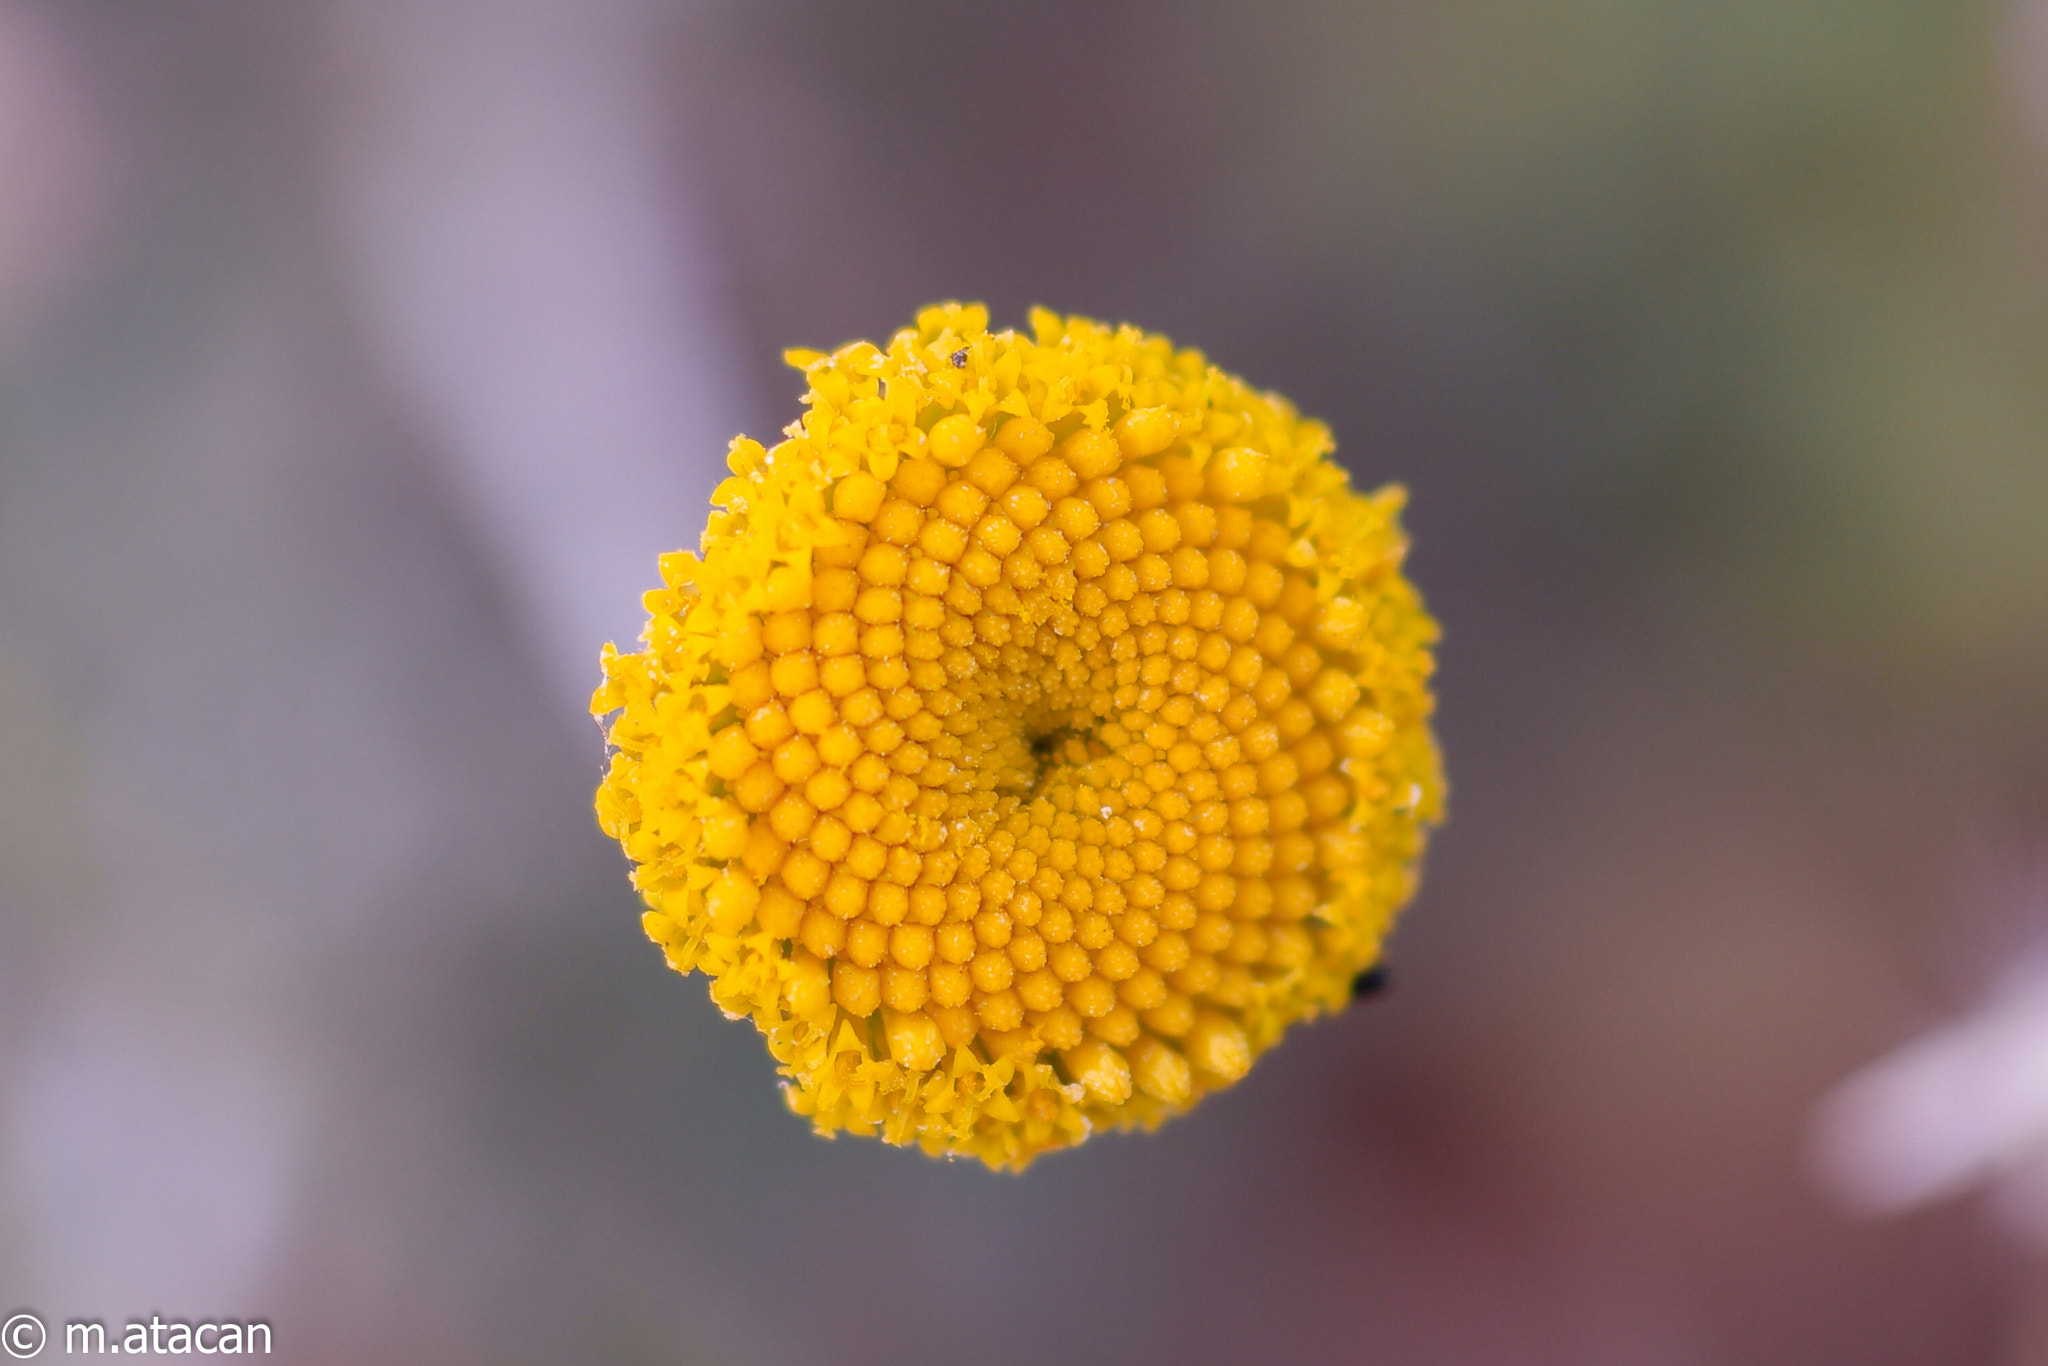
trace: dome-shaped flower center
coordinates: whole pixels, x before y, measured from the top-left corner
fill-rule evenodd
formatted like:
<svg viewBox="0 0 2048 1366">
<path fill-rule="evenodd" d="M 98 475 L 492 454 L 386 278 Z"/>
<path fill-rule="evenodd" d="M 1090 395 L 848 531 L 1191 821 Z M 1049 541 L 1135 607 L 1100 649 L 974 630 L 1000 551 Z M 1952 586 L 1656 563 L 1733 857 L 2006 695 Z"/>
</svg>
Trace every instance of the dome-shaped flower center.
<svg viewBox="0 0 2048 1366">
<path fill-rule="evenodd" d="M 794 1085 L 790 1103 L 817 1121 L 1013 1165 L 1084 1137 L 1092 1123 L 1150 1123 L 1237 1079 L 1291 1021 L 1340 1005 L 1414 883 L 1413 863 L 1442 793 L 1428 720 L 1431 623 L 1401 571 L 1400 490 L 1351 494 L 1318 426 L 1156 339 L 1039 316 L 1040 343 L 986 331 L 978 309 L 936 309 L 891 344 L 802 359 L 813 385 L 804 427 L 772 452 L 741 440 L 698 559 L 667 556 L 643 655 L 609 656 L 597 711 L 621 708 L 599 817 L 637 863 L 649 930 L 679 969 L 707 968 L 720 1005 L 756 1016 Z"/>
<path fill-rule="evenodd" d="M 1326 871 L 1357 857 L 1344 823 L 1355 793 L 1334 769 L 1343 743 L 1363 756 L 1392 727 L 1360 698 L 1355 644 L 1371 614 L 1358 599 L 1320 599 L 1310 577 L 1285 562 L 1294 537 L 1245 505 L 1264 496 L 1263 461 L 1232 451 L 1205 472 L 1184 455 L 1144 462 L 1171 438 L 1172 424 L 1140 411 L 1108 435 L 1084 428 L 1058 446 L 1044 424 L 1014 418 L 983 446 L 979 427 L 956 430 L 937 454 L 901 463 L 888 485 L 858 472 L 833 488 L 834 542 L 815 551 L 813 580 L 730 649 L 733 720 L 713 736 L 713 768 L 750 824 L 732 894 L 765 883 L 758 914 L 830 973 L 832 1000 L 859 1019 L 883 1010 L 890 1054 L 928 1067 L 951 1045 L 1058 1049 L 1106 1103 L 1125 1100 L 1134 1082 L 1164 1102 L 1185 1101 L 1197 1078 L 1233 1080 L 1250 1061 L 1243 1028 L 1223 1011 L 1244 1006 L 1261 978 L 1297 969 L 1316 952 L 1307 916 L 1327 897 Z"/>
</svg>

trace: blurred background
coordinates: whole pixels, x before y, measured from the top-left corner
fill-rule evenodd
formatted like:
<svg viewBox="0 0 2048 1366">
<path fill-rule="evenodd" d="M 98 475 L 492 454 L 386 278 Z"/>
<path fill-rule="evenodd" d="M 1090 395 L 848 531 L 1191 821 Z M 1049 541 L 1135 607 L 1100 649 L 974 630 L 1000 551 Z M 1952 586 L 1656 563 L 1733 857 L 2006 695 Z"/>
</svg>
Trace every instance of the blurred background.
<svg viewBox="0 0 2048 1366">
<path fill-rule="evenodd" d="M 2048 1272 L 2036 1233 L 1975 1192 L 1922 1204 L 1830 1157 L 1814 1126 L 1843 1078 L 1982 1004 L 2048 933 L 2048 0 L 1517 0 L 979 5 L 811 0 L 0 1 L 0 1308 L 68 1318 L 269 1318 L 288 1361 L 817 1363 L 2048 1363 Z M 1110 1136 L 1013 1178 L 852 1140 L 823 1143 L 784 1110 L 763 1045 L 641 939 L 624 861 L 589 814 L 602 744 L 584 709 L 604 639 L 632 640 L 658 551 L 694 544 L 731 434 L 771 435 L 798 413 L 781 349 L 883 337 L 936 298 L 984 299 L 1004 325 L 1035 303 L 1160 330 L 1328 420 L 1358 481 L 1411 486 L 1412 571 L 1445 625 L 1440 711 L 1454 810 L 1393 948 L 1393 994 L 1293 1036 L 1242 1085 L 1153 1137 Z"/>
</svg>

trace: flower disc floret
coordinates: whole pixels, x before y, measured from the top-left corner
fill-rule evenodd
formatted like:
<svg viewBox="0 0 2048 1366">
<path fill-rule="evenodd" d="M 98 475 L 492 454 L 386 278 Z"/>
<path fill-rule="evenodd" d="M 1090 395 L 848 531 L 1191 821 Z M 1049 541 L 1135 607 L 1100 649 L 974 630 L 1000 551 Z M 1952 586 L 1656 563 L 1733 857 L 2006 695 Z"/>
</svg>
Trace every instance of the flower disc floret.
<svg viewBox="0 0 2048 1366">
<path fill-rule="evenodd" d="M 1015 1168 L 1104 1127 L 1152 1126 L 1239 1079 L 1291 1023 L 1341 1008 L 1413 889 L 1427 828 L 1441 817 L 1443 790 L 1428 685 L 1437 630 L 1404 574 L 1399 487 L 1354 494 L 1323 426 L 1155 335 L 1036 311 L 1030 336 L 988 330 L 981 306 L 929 308 L 887 345 L 788 354 L 809 381 L 805 415 L 774 448 L 736 438 L 698 554 L 663 555 L 640 653 L 606 652 L 594 705 L 613 751 L 596 811 L 633 863 L 646 931 L 678 971 L 706 971 L 718 1006 L 761 1027 L 795 1108 L 825 1134 L 845 1130 Z"/>
</svg>

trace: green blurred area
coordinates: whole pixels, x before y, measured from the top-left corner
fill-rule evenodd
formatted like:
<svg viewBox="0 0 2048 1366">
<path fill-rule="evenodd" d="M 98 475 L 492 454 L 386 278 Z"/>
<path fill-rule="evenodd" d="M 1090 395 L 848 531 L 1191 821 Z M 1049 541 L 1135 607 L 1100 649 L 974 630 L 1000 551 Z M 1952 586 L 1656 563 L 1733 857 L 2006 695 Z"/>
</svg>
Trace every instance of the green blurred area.
<svg viewBox="0 0 2048 1366">
<path fill-rule="evenodd" d="M 2041 667 L 2048 628 L 2048 154 L 2018 123 L 2014 79 L 2048 80 L 2000 58 L 2010 16 L 1997 7 L 1944 4 L 1565 3 L 1415 6 L 1396 17 L 1359 8 L 1335 27 L 1315 23 L 1279 119 L 1291 246 L 1316 271 L 1340 274 L 1361 255 L 1391 246 L 1472 279 L 1514 327 L 1563 415 L 1576 508 L 1611 569 L 1653 566 L 1676 607 L 1724 607 L 1866 649 L 1956 652 L 1974 666 Z"/>
</svg>

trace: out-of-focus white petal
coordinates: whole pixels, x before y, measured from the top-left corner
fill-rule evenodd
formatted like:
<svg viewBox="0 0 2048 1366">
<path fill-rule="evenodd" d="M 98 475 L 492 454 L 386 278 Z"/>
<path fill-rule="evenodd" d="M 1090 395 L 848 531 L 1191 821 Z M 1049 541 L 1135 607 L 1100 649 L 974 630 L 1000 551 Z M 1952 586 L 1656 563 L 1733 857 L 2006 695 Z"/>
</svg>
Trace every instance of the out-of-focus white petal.
<svg viewBox="0 0 2048 1366">
<path fill-rule="evenodd" d="M 1815 1130 L 1815 1156 L 1822 1179 L 1850 1204 L 1874 1213 L 1895 1212 L 1956 1192 L 1993 1175 L 2048 1159 L 2048 970 L 2036 964 L 2014 973 L 1977 1013 L 1932 1030 L 1851 1076 L 1822 1102 Z"/>
<path fill-rule="evenodd" d="M 527 623 L 543 669 L 579 718 L 597 679 L 597 651 L 606 638 L 630 643 L 646 618 L 639 605 L 659 553 L 694 544 L 731 435 L 742 426 L 725 329 L 714 324 L 710 266 L 692 229 L 692 207 L 666 141 L 657 52 L 662 9 L 616 0 L 558 0 L 510 7 L 467 0 L 421 8 L 357 2 L 334 7 L 337 103 L 331 189 L 344 261 L 363 327 L 387 378 L 447 464 L 456 498 Z"/>
</svg>

